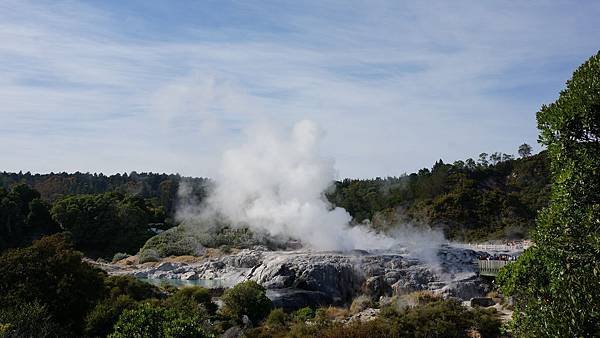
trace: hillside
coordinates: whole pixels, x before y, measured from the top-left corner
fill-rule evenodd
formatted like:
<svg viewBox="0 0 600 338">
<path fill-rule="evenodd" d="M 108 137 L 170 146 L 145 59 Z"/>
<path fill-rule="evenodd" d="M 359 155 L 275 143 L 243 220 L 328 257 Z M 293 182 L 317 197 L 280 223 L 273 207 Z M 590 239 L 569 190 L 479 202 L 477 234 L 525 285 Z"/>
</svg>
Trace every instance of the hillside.
<svg viewBox="0 0 600 338">
<path fill-rule="evenodd" d="M 39 192 L 43 200 L 50 203 L 68 195 L 96 194 L 110 192 L 114 192 L 127 195 L 132 195 L 150 200 L 154 205 L 163 207 L 167 215 L 172 216 L 174 211 L 178 188 L 181 182 L 186 182 L 193 188 L 193 192 L 201 199 L 204 194 L 204 188 L 209 179 L 200 178 L 183 177 L 177 174 L 139 173 L 135 172 L 107 176 L 102 174 L 80 173 L 52 173 L 48 174 L 14 173 L 4 172 L 0 173 L 0 188 L 9 189 L 16 184 L 24 183 Z"/>
<path fill-rule="evenodd" d="M 335 190 L 329 193 L 328 198 L 337 206 L 345 208 L 356 221 L 370 220 L 373 226 L 380 229 L 393 229 L 394 225 L 403 222 L 410 222 L 442 228 L 448 238 L 460 240 L 477 240 L 501 238 L 515 238 L 526 237 L 529 231 L 534 227 L 537 211 L 547 205 L 550 191 L 548 160 L 544 151 L 536 155 L 516 159 L 498 160 L 490 164 L 484 156 L 477 164 L 472 159 L 446 164 L 440 160 L 430 169 L 422 169 L 417 173 L 398 177 L 380 178 L 367 180 L 347 179 L 336 183 Z"/>
<path fill-rule="evenodd" d="M 534 225 L 536 212 L 548 204 L 549 184 L 548 164 L 545 151 L 536 155 L 513 159 L 508 155 L 485 156 L 476 163 L 472 159 L 446 164 L 440 160 L 430 169 L 425 168 L 409 175 L 365 180 L 347 179 L 335 183 L 334 189 L 327 193 L 327 198 L 336 206 L 345 208 L 353 217 L 355 222 L 370 221 L 372 226 L 380 230 L 393 230 L 395 225 L 408 222 L 442 228 L 448 238 L 460 240 L 478 240 L 527 237 Z M 101 174 L 79 173 L 38 174 L 2 172 L 0 176 L 0 187 L 9 190 L 18 184 L 23 183 L 36 190 L 44 202 L 52 205 L 68 196 L 112 193 L 144 199 L 155 222 L 161 222 L 161 216 L 171 223 L 178 199 L 177 192 L 182 181 L 190 184 L 194 195 L 200 200 L 205 196 L 208 178 L 188 178 L 177 175 L 142 173 L 119 174 L 108 176 Z"/>
</svg>

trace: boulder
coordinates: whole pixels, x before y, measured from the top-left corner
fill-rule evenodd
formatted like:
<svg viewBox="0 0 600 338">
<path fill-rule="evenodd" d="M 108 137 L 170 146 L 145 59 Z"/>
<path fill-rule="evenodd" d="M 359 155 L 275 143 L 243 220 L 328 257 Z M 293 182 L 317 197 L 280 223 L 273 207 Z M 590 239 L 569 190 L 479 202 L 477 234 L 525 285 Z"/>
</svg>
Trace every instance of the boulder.
<svg viewBox="0 0 600 338">
<path fill-rule="evenodd" d="M 223 259 L 223 263 L 238 268 L 251 268 L 260 265 L 262 262 L 262 251 L 245 249 L 234 255 L 227 256 Z"/>
<path fill-rule="evenodd" d="M 154 267 L 154 271 L 169 271 L 175 269 L 177 266 L 170 262 L 166 262 L 159 264 L 155 269 Z"/>
<path fill-rule="evenodd" d="M 272 301 L 274 308 L 280 308 L 287 312 L 295 311 L 295 310 L 306 307 L 317 307 L 332 304 L 333 300 L 330 296 L 323 292 L 288 288 L 283 289 L 268 289 L 266 293 L 267 297 Z"/>
<path fill-rule="evenodd" d="M 491 286 L 479 277 L 475 275 L 470 276 L 472 277 L 465 277 L 451 281 L 445 286 L 439 289 L 440 294 L 446 297 L 452 297 L 457 298 L 463 300 L 470 300 L 471 298 L 480 297 L 486 294 L 491 290 Z"/>
<path fill-rule="evenodd" d="M 185 280 L 197 280 L 199 279 L 198 276 L 195 271 L 188 271 L 190 272 L 186 272 L 182 274 L 181 273 L 180 279 Z"/>
</svg>

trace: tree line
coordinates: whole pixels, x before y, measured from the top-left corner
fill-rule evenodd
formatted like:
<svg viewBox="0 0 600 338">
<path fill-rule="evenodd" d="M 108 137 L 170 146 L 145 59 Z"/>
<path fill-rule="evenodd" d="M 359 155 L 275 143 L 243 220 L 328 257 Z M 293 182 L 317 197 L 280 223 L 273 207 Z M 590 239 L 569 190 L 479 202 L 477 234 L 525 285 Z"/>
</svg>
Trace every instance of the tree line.
<svg viewBox="0 0 600 338">
<path fill-rule="evenodd" d="M 549 174 L 549 165 L 545 150 L 532 156 L 530 145 L 524 144 L 519 148 L 520 158 L 515 159 L 512 155 L 500 153 L 489 154 L 481 153 L 477 162 L 471 158 L 448 164 L 439 159 L 431 169 L 424 168 L 415 173 L 398 177 L 379 178 L 363 180 L 357 179 L 346 179 L 336 183 L 335 189 L 328 193 L 328 198 L 334 205 L 343 207 L 351 214 L 356 222 L 369 221 L 375 228 L 388 230 L 405 223 L 414 223 L 443 228 L 448 238 L 460 240 L 481 240 L 494 238 L 519 237 L 527 237 L 530 230 L 534 227 L 536 214 L 542 208 L 547 205 L 550 187 Z"/>
</svg>

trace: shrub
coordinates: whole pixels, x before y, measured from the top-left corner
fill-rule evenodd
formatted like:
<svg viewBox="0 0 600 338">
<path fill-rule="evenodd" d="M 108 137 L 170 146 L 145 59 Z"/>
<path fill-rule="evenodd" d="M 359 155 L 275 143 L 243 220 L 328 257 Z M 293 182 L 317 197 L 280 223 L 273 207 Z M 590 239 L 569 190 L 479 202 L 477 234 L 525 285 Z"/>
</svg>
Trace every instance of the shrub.
<svg viewBox="0 0 600 338">
<path fill-rule="evenodd" d="M 323 308 L 323 312 L 324 316 L 330 320 L 336 320 L 343 319 L 348 316 L 349 312 L 346 308 L 336 307 L 330 306 L 326 308 Z"/>
<path fill-rule="evenodd" d="M 166 300 L 166 304 L 171 307 L 182 309 L 189 309 L 193 311 L 202 311 L 204 310 L 211 314 L 215 313 L 217 309 L 217 305 L 212 302 L 212 297 L 209 290 L 205 288 L 197 286 L 189 286 L 177 290 L 175 293 Z"/>
<path fill-rule="evenodd" d="M 294 312 L 293 316 L 294 320 L 305 322 L 313 318 L 314 318 L 315 314 L 314 310 L 312 308 L 308 307 L 304 307 Z"/>
<path fill-rule="evenodd" d="M 496 309 L 492 308 L 488 309 L 483 309 L 479 308 L 471 311 L 473 318 L 473 325 L 475 329 L 479 332 L 482 337 L 488 337 L 492 338 L 500 336 L 500 329 L 502 325 L 502 321 L 500 319 L 497 314 Z"/>
<path fill-rule="evenodd" d="M 0 337 L 53 337 L 60 336 L 61 332 L 44 305 L 41 305 L 37 302 L 30 302 L 28 303 L 22 303 L 15 306 L 0 308 Z"/>
<path fill-rule="evenodd" d="M 441 296 L 431 291 L 416 291 L 402 297 L 406 300 L 409 306 L 414 306 L 427 304 L 433 302 L 442 300 Z"/>
<path fill-rule="evenodd" d="M 389 324 L 380 320 L 373 320 L 366 322 L 354 322 L 347 325 L 344 325 L 340 323 L 336 323 L 324 329 L 319 335 L 319 337 L 326 338 L 336 338 L 340 337 L 349 338 L 360 338 L 383 337 L 387 338 L 396 337 L 401 337 L 400 332 L 393 332 Z M 410 337 L 411 335 L 404 333 L 402 336 Z"/>
<path fill-rule="evenodd" d="M 360 295 L 354 299 L 350 307 L 350 312 L 351 314 L 355 314 L 360 312 L 368 308 L 371 308 L 375 306 L 374 302 L 371 299 L 371 298 L 365 295 Z"/>
<path fill-rule="evenodd" d="M 288 317 L 282 309 L 278 308 L 277 309 L 273 309 L 269 314 L 266 320 L 266 325 L 271 328 L 279 328 L 284 327 L 288 319 Z"/>
<path fill-rule="evenodd" d="M 94 307 L 97 301 L 106 296 L 106 290 L 103 283 L 105 274 L 82 261 L 81 254 L 72 250 L 72 244 L 60 233 L 34 242 L 32 246 L 8 251 L 0 257 L 0 308 L 19 307 L 22 303 L 35 301 L 45 308 L 56 323 L 64 327 L 69 327 L 76 333 L 80 332 L 85 314 Z"/>
<path fill-rule="evenodd" d="M 438 300 L 400 311 L 397 316 L 391 318 L 391 322 L 395 332 L 411 332 L 414 336 L 421 337 L 430 337 L 435 336 L 454 337 L 465 336 L 467 331 L 475 326 L 473 317 L 469 311 L 456 300 Z"/>
<path fill-rule="evenodd" d="M 90 313 L 86 316 L 85 323 L 85 327 L 84 331 L 87 336 L 94 337 L 105 337 L 112 332 L 113 327 L 124 310 L 132 308 L 135 306 L 135 301 L 130 297 L 126 295 L 122 295 L 112 299 L 107 299 L 98 303 Z"/>
<path fill-rule="evenodd" d="M 158 338 L 167 337 L 209 337 L 201 325 L 202 319 L 194 315 L 190 315 L 170 309 L 153 305 L 148 303 L 144 303 L 134 308 L 126 310 L 122 313 L 114 327 L 114 331 L 108 336 L 112 338 L 147 337 L 154 337 Z"/>
<path fill-rule="evenodd" d="M 247 315 L 251 321 L 255 324 L 265 318 L 270 312 L 272 305 L 271 301 L 266 296 L 266 292 L 264 287 L 253 281 L 247 281 L 238 284 L 224 292 L 221 300 L 225 303 L 224 312 L 225 314 L 239 321 L 243 315 Z"/>
<path fill-rule="evenodd" d="M 130 257 L 130 255 L 126 253 L 119 253 L 121 252 L 114 254 L 112 261 L 114 263 L 126 258 Z"/>
<path fill-rule="evenodd" d="M 158 252 L 154 249 L 144 249 L 138 254 L 139 263 L 144 264 L 142 263 L 151 262 L 156 262 L 160 260 L 160 256 Z"/>
<path fill-rule="evenodd" d="M 110 276 L 105 279 L 105 285 L 109 290 L 111 299 L 122 295 L 126 295 L 130 297 L 135 301 L 139 301 L 151 298 L 157 298 L 161 297 L 161 291 L 156 287 L 148 283 L 143 282 L 131 276 Z"/>
<path fill-rule="evenodd" d="M 204 250 L 197 237 L 193 235 L 192 231 L 180 226 L 165 231 L 149 239 L 144 245 L 140 251 L 140 255 L 146 252 L 152 252 L 152 256 L 156 256 L 158 258 L 172 256 L 192 255 L 194 256 L 203 254 Z"/>
</svg>

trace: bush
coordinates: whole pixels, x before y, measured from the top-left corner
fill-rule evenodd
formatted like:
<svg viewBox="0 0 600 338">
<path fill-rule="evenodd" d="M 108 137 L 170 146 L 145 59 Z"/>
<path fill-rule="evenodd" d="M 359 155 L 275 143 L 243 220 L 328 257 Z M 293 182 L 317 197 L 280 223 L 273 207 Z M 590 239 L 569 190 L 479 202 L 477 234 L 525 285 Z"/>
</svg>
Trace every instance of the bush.
<svg viewBox="0 0 600 338">
<path fill-rule="evenodd" d="M 273 309 L 269 314 L 266 320 L 266 325 L 271 328 L 280 328 L 285 326 L 288 319 L 288 317 L 282 309 L 278 308 L 277 309 Z"/>
<path fill-rule="evenodd" d="M 271 301 L 266 296 L 266 292 L 264 287 L 253 281 L 247 281 L 238 284 L 224 292 L 221 300 L 225 303 L 224 313 L 236 320 L 240 320 L 243 315 L 247 315 L 254 324 L 258 323 L 268 315 L 271 309 L 272 305 Z"/>
<path fill-rule="evenodd" d="M 186 228 L 179 226 L 165 231 L 149 239 L 144 245 L 140 251 L 141 254 L 148 252 L 152 252 L 152 257 L 156 256 L 158 258 L 172 256 L 192 255 L 195 256 L 203 254 L 204 250 L 197 237 L 193 235 L 192 231 L 188 231 Z"/>
<path fill-rule="evenodd" d="M 62 335 L 60 330 L 45 307 L 36 302 L 23 303 L 10 307 L 0 308 L 0 337 L 54 337 Z"/>
<path fill-rule="evenodd" d="M 158 252 L 156 250 L 152 249 L 143 249 L 141 250 L 138 256 L 139 263 L 144 264 L 142 263 L 151 262 L 156 262 L 160 260 L 160 256 Z"/>
<path fill-rule="evenodd" d="M 502 321 L 500 319 L 497 314 L 496 309 L 492 308 L 488 309 L 483 309 L 479 308 L 471 311 L 473 318 L 473 324 L 475 329 L 480 333 L 482 337 L 491 337 L 489 338 L 499 337 L 501 332 L 500 331 L 502 325 Z"/>
<path fill-rule="evenodd" d="M 360 295 L 354 299 L 350 307 L 350 312 L 351 314 L 355 314 L 360 312 L 368 308 L 373 308 L 375 305 L 371 298 L 365 295 Z"/>
<path fill-rule="evenodd" d="M 25 302 L 35 302 L 44 307 L 55 322 L 63 327 L 72 329 L 75 335 L 81 331 L 86 313 L 93 308 L 97 301 L 106 297 L 106 289 L 104 285 L 104 279 L 105 273 L 88 265 L 82 261 L 81 254 L 72 250 L 72 244 L 60 233 L 34 242 L 32 246 L 8 251 L 0 257 L 0 308 L 19 308 Z"/>
<path fill-rule="evenodd" d="M 315 314 L 314 310 L 312 308 L 308 307 L 304 307 L 294 312 L 293 316 L 294 320 L 305 322 L 314 318 Z"/>
<path fill-rule="evenodd" d="M 122 295 L 112 299 L 107 299 L 97 304 L 91 312 L 86 316 L 85 323 L 85 327 L 84 331 L 87 336 L 94 337 L 105 337 L 112 332 L 113 327 L 124 310 L 129 309 L 134 307 L 136 303 L 132 298 L 126 295 Z"/>
<path fill-rule="evenodd" d="M 114 327 L 114 332 L 108 336 L 114 338 L 145 337 L 154 337 L 158 338 L 167 337 L 209 337 L 201 325 L 203 319 L 194 315 L 187 315 L 181 312 L 147 303 L 145 303 L 135 308 L 126 310 L 122 313 Z"/>
<path fill-rule="evenodd" d="M 319 335 L 319 337 L 326 338 L 336 338 L 340 337 L 349 338 L 368 338 L 383 337 L 387 338 L 396 337 L 409 337 L 413 336 L 405 332 L 402 336 L 399 331 L 394 332 L 388 323 L 380 320 L 373 320 L 366 322 L 353 322 L 347 325 L 336 323 L 324 329 Z"/>
<path fill-rule="evenodd" d="M 111 299 L 122 295 L 126 295 L 130 297 L 135 301 L 139 301 L 151 298 L 157 298 L 161 297 L 161 291 L 153 285 L 141 281 L 131 276 L 110 276 L 105 279 L 105 285 L 109 290 Z"/>
<path fill-rule="evenodd" d="M 126 253 L 119 253 L 121 252 L 114 254 L 112 261 L 114 263 L 126 258 L 132 256 Z"/>
<path fill-rule="evenodd" d="M 215 313 L 217 309 L 217 305 L 212 302 L 212 297 L 209 290 L 205 288 L 197 286 L 190 286 L 179 289 L 171 296 L 166 300 L 166 304 L 171 307 L 182 309 L 189 309 L 193 311 L 205 311 L 211 314 Z"/>
</svg>

